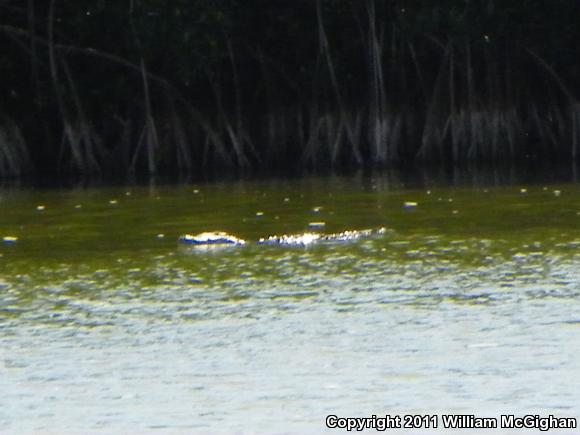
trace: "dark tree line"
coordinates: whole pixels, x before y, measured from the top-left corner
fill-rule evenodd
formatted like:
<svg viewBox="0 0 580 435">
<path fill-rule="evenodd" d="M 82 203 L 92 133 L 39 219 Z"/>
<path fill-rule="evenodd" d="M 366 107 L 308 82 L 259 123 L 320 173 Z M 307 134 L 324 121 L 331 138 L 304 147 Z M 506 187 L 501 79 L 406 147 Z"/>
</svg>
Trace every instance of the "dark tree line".
<svg viewBox="0 0 580 435">
<path fill-rule="evenodd" d="M 304 167 L 403 164 L 420 160 L 450 165 L 467 161 L 490 162 L 520 159 L 577 159 L 580 133 L 579 77 L 580 3 L 569 0 L 434 0 L 132 0 L 112 2 L 101 0 L 0 0 L 0 177 L 30 173 L 99 174 L 193 172 L 205 167 Z"/>
</svg>

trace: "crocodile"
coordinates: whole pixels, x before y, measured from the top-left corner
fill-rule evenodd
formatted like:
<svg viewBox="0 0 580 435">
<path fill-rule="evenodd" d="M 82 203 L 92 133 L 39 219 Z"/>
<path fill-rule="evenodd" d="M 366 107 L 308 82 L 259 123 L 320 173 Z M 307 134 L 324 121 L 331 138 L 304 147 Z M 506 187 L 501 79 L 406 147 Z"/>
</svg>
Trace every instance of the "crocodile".
<svg viewBox="0 0 580 435">
<path fill-rule="evenodd" d="M 349 230 L 337 233 L 326 234 L 318 233 L 303 233 L 287 235 L 273 236 L 265 238 L 260 238 L 256 244 L 265 245 L 301 246 L 307 246 L 318 243 L 325 243 L 323 244 L 346 242 L 357 240 L 363 238 L 384 234 L 387 230 L 384 228 L 378 228 L 380 229 L 353 230 Z"/>
<path fill-rule="evenodd" d="M 387 231 L 384 227 L 379 229 L 351 230 L 328 234 L 309 232 L 295 234 L 277 235 L 259 238 L 255 244 L 262 245 L 296 246 L 302 247 L 320 243 L 325 244 L 347 242 L 383 234 Z M 246 245 L 246 241 L 235 236 L 222 232 L 205 232 L 195 235 L 186 234 L 180 237 L 179 242 L 185 244 L 197 246 L 237 246 Z"/>
<path fill-rule="evenodd" d="M 246 241 L 224 232 L 204 232 L 196 235 L 186 234 L 179 237 L 179 242 L 184 244 L 201 246 L 214 245 L 233 245 L 233 246 L 246 244 Z"/>
</svg>

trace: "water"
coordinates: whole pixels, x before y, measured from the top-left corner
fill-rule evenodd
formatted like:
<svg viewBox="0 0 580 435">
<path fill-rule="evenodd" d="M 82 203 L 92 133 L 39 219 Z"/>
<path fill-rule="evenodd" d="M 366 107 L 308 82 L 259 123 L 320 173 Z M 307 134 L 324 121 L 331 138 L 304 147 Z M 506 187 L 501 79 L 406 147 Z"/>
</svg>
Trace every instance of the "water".
<svg viewBox="0 0 580 435">
<path fill-rule="evenodd" d="M 498 418 L 502 414 L 580 417 L 579 359 L 580 307 L 580 187 L 574 184 L 482 185 L 423 185 L 414 189 L 377 176 L 210 183 L 193 185 L 59 190 L 5 189 L 0 192 L 0 237 L 17 237 L 16 243 L 0 245 L 0 432 L 9 434 L 56 433 L 307 433 L 334 432 L 325 428 L 325 416 L 359 417 L 390 414 L 467 414 Z M 327 222 L 323 232 L 388 227 L 385 235 L 349 243 L 300 248 L 256 245 L 251 242 L 265 235 L 304 232 L 312 221 Z M 206 251 L 177 246 L 180 234 L 222 229 L 250 241 L 245 247 Z M 413 433 L 453 433 L 441 428 Z M 417 207 L 403 208 L 404 202 L 418 202 Z"/>
</svg>

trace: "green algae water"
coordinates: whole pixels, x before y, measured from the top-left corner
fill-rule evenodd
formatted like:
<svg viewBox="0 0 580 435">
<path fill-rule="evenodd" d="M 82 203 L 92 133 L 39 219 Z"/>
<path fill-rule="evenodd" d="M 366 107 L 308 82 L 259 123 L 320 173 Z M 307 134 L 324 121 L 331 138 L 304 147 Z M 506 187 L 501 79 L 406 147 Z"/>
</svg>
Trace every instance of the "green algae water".
<svg viewBox="0 0 580 435">
<path fill-rule="evenodd" d="M 45 433 L 318 433 L 327 431 L 326 416 L 361 417 L 390 414 L 465 414 L 499 418 L 501 414 L 580 417 L 580 186 L 573 184 L 446 185 L 436 184 L 412 188 L 377 177 L 325 177 L 290 180 L 216 182 L 191 185 L 70 189 L 0 189 L 0 433 Z M 255 245 L 259 237 L 315 231 L 326 233 L 386 227 L 384 234 L 343 243 L 302 247 Z M 179 235 L 221 230 L 247 240 L 247 245 L 210 250 L 177 245 Z M 451 433 L 441 427 L 416 433 Z M 311 222 L 324 222 L 314 230 L 308 228 Z"/>
</svg>

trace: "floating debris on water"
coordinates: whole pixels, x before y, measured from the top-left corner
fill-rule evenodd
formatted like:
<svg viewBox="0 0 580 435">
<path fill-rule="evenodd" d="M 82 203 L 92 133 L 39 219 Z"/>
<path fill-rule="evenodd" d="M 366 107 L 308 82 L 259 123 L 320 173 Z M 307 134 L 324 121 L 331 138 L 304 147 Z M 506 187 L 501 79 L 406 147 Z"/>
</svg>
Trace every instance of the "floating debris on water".
<svg viewBox="0 0 580 435">
<path fill-rule="evenodd" d="M 81 204 L 77 204 L 73 207 L 76 209 L 78 209 L 82 208 L 82 205 Z"/>
<path fill-rule="evenodd" d="M 284 198 L 284 202 L 290 202 L 290 198 L 286 197 Z"/>
<path fill-rule="evenodd" d="M 165 234 L 161 233 L 159 234 L 157 234 L 156 237 L 158 239 L 163 239 L 165 238 Z"/>
<path fill-rule="evenodd" d="M 18 237 L 12 236 L 4 236 L 2 239 L 2 243 L 7 244 L 14 244 L 18 241 Z"/>
<path fill-rule="evenodd" d="M 37 205 L 36 210 L 39 211 L 44 211 L 46 208 L 46 206 L 44 205 Z"/>
<path fill-rule="evenodd" d="M 111 205 L 116 205 L 118 204 L 118 200 L 117 200 L 113 199 L 115 200 L 110 200 L 109 203 Z"/>
<path fill-rule="evenodd" d="M 199 194 L 200 191 L 198 189 L 194 189 L 193 192 L 195 194 Z"/>
<path fill-rule="evenodd" d="M 321 206 L 316 206 L 318 207 L 314 207 L 312 210 L 313 213 L 319 213 L 323 207 Z"/>
<path fill-rule="evenodd" d="M 309 228 L 322 228 L 326 226 L 326 223 L 324 222 L 310 222 L 308 225 Z"/>
<path fill-rule="evenodd" d="M 264 216 L 264 212 L 260 211 L 256 212 L 255 216 L 258 218 L 260 218 Z"/>
<path fill-rule="evenodd" d="M 520 190 L 520 194 L 524 195 L 528 193 L 527 189 L 523 188 L 521 189 Z"/>
<path fill-rule="evenodd" d="M 561 196 L 561 191 L 559 190 L 554 190 L 553 192 L 554 196 L 558 197 Z"/>
<path fill-rule="evenodd" d="M 405 203 L 404 201 L 403 208 L 409 209 L 418 207 L 418 203 L 417 202 L 407 201 Z"/>
</svg>

